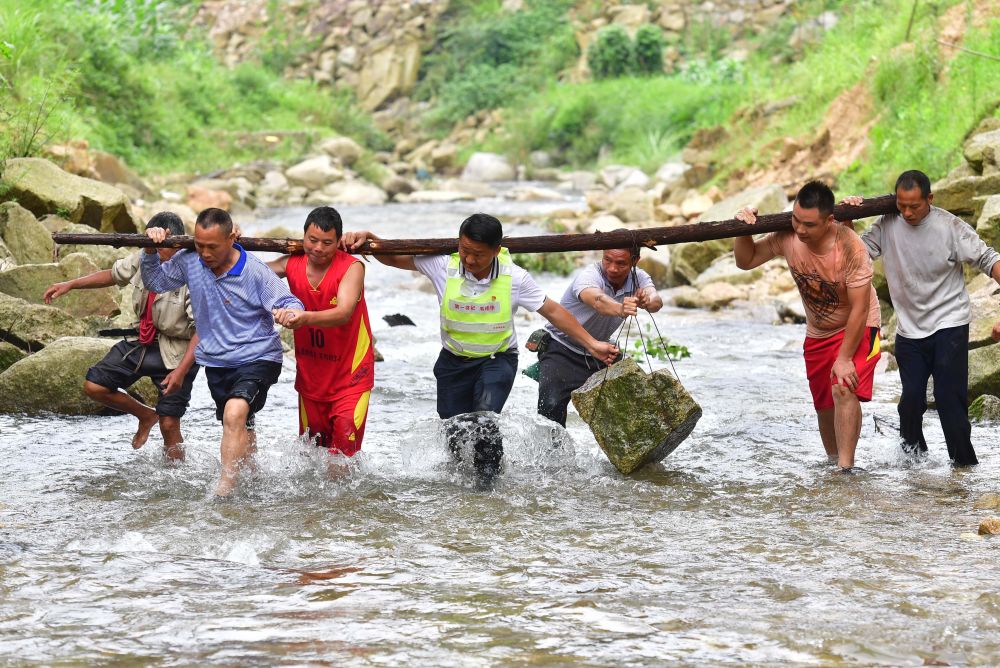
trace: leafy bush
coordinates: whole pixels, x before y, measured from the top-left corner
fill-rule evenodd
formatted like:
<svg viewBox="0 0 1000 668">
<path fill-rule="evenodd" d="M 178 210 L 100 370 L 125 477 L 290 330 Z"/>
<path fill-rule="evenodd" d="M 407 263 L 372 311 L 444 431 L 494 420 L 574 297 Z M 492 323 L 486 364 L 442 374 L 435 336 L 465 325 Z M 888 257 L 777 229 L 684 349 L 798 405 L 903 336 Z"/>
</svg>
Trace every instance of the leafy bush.
<svg viewBox="0 0 1000 668">
<path fill-rule="evenodd" d="M 635 37 L 634 56 L 636 73 L 650 75 L 662 73 L 663 69 L 663 54 L 665 42 L 662 32 L 658 27 L 650 24 L 644 24 L 638 28 Z"/>
<path fill-rule="evenodd" d="M 577 266 L 576 261 L 578 254 L 566 252 L 546 252 L 544 253 L 533 253 L 513 254 L 512 259 L 514 263 L 531 273 L 551 273 L 561 276 L 569 276 Z"/>
<path fill-rule="evenodd" d="M 593 43 L 588 47 L 587 54 L 588 64 L 594 79 L 604 79 L 624 76 L 633 70 L 635 54 L 632 42 L 624 28 L 616 23 L 599 30 Z"/>
</svg>

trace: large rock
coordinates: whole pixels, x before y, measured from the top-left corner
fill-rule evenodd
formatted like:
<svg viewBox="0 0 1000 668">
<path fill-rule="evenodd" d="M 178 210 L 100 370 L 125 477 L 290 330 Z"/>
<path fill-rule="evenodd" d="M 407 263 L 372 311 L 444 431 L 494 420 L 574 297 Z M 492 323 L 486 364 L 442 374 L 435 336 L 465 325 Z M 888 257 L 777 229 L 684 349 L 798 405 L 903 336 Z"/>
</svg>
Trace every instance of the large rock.
<svg viewBox="0 0 1000 668">
<path fill-rule="evenodd" d="M 735 258 L 731 255 L 727 254 L 716 258 L 711 265 L 698 275 L 692 283 L 695 287 L 700 288 L 716 282 L 722 282 L 734 285 L 740 285 L 755 282 L 764 275 L 764 267 L 760 266 L 750 270 L 742 270 L 736 265 Z"/>
<path fill-rule="evenodd" d="M 640 259 L 637 266 L 648 273 L 657 289 L 669 288 L 677 284 L 670 264 L 671 253 L 669 245 L 660 245 L 655 250 L 641 249 Z"/>
<path fill-rule="evenodd" d="M 973 135 L 964 145 L 964 156 L 966 160 L 975 171 L 981 172 L 983 168 L 984 154 L 991 147 L 995 153 L 1000 156 L 1000 129 L 994 130 Z"/>
<path fill-rule="evenodd" d="M 336 204 L 359 205 L 375 205 L 384 204 L 388 198 L 387 194 L 383 190 L 372 184 L 362 181 L 342 181 L 329 185 L 321 191 L 322 196 L 330 203 Z"/>
<path fill-rule="evenodd" d="M 980 237 L 989 245 L 994 248 L 1000 247 L 1000 194 L 990 196 L 985 199 L 982 211 L 976 223 L 976 230 Z"/>
<path fill-rule="evenodd" d="M 390 42 L 383 48 L 369 55 L 360 71 L 356 90 L 362 106 L 369 111 L 373 111 L 394 98 L 409 91 L 416 83 L 419 71 L 421 48 L 419 41 L 415 39 L 403 39 Z"/>
<path fill-rule="evenodd" d="M 477 152 L 470 157 L 461 175 L 462 181 L 477 181 L 481 182 L 504 181 L 510 181 L 516 179 L 516 172 L 513 166 L 506 157 L 495 153 Z"/>
<path fill-rule="evenodd" d="M 13 202 L 0 203 L 0 238 L 16 264 L 46 263 L 52 261 L 53 245 L 51 235 L 44 225 L 38 221 L 33 213 Z"/>
<path fill-rule="evenodd" d="M 104 232 L 134 233 L 142 226 L 132 213 L 129 200 L 121 190 L 102 182 L 69 174 L 50 162 L 40 158 L 17 158 L 6 161 L 3 178 L 13 186 L 5 198 L 16 201 L 38 217 L 49 214 L 59 214 L 73 222 L 85 224 Z"/>
<path fill-rule="evenodd" d="M 788 199 L 782 187 L 777 184 L 749 189 L 715 203 L 701 215 L 696 222 L 720 221 L 733 218 L 738 211 L 747 206 L 756 207 L 760 215 L 779 213 L 785 210 L 788 204 Z"/>
<path fill-rule="evenodd" d="M 152 196 L 152 192 L 148 185 L 119 158 L 113 155 L 100 151 L 92 151 L 93 167 L 97 176 L 102 182 L 113 185 L 123 184 L 138 191 L 144 197 Z"/>
<path fill-rule="evenodd" d="M 109 269 L 116 261 L 136 252 L 135 248 L 125 247 L 121 248 L 105 245 L 77 244 L 57 244 L 56 249 L 57 260 L 62 260 L 72 254 L 84 254 L 95 264 L 98 269 Z M 92 227 L 71 223 L 63 226 L 57 231 L 72 234 L 87 234 L 96 232 Z"/>
<path fill-rule="evenodd" d="M 9 342 L 0 340 L 0 373 L 1 373 L 17 362 L 26 357 L 26 353 L 16 346 Z"/>
<path fill-rule="evenodd" d="M 30 414 L 53 413 L 69 415 L 92 415 L 104 412 L 105 408 L 88 398 L 82 388 L 87 370 L 101 359 L 116 342 L 112 340 L 83 337 L 66 337 L 56 341 L 42 350 L 19 361 L 0 374 L 0 414 L 22 413 Z M 156 400 L 156 392 L 149 380 L 145 379 L 131 388 L 129 392 L 147 402 Z"/>
<path fill-rule="evenodd" d="M 21 299 L 0 293 L 0 334 L 2 338 L 25 350 L 34 351 L 42 348 L 63 336 L 82 336 L 91 332 L 89 325 L 56 307 L 31 303 Z"/>
<path fill-rule="evenodd" d="M 627 187 L 611 194 L 608 210 L 614 215 L 626 222 L 642 222 L 654 220 L 654 200 L 652 195 L 637 187 Z"/>
<path fill-rule="evenodd" d="M 988 176 L 968 176 L 948 177 L 933 185 L 934 204 L 959 216 L 967 217 L 971 220 L 977 220 L 983 210 L 988 196 L 1000 193 L 1000 174 L 993 174 Z"/>
<path fill-rule="evenodd" d="M 43 295 L 47 287 L 54 283 L 66 281 L 96 272 L 99 268 L 88 256 L 78 253 L 68 255 L 59 263 L 21 265 L 0 274 L 0 292 L 36 304 L 44 304 Z M 113 287 L 74 290 L 60 297 L 54 305 L 70 314 L 81 318 L 89 316 L 111 317 L 119 311 L 117 299 L 117 289 Z"/>
<path fill-rule="evenodd" d="M 192 184 L 187 186 L 186 193 L 186 201 L 189 207 L 198 214 L 208 208 L 216 208 L 228 211 L 232 208 L 233 198 L 232 194 L 225 190 L 208 188 L 197 184 Z"/>
<path fill-rule="evenodd" d="M 980 347 L 970 351 L 968 360 L 969 376 L 968 397 L 970 401 L 984 394 L 1000 396 L 1000 344 Z"/>
<path fill-rule="evenodd" d="M 674 244 L 671 251 L 671 275 L 674 285 L 690 284 L 696 281 L 699 275 L 707 269 L 716 259 L 729 253 L 732 249 L 732 240 L 711 240 L 709 241 Z"/>
<path fill-rule="evenodd" d="M 647 375 L 632 358 L 627 357 L 609 369 L 600 371 L 591 376 L 584 385 L 572 394 L 573 405 L 591 428 L 598 443 L 614 466 L 622 473 L 628 474 L 647 464 L 658 462 L 671 453 L 691 432 L 703 413 L 701 408 L 668 370 L 663 369 Z"/>
<path fill-rule="evenodd" d="M 976 421 L 1000 421 L 1000 398 L 992 395 L 981 395 L 974 400 L 969 406 L 968 413 L 971 418 Z"/>
<path fill-rule="evenodd" d="M 328 184 L 343 178 L 343 171 L 335 166 L 329 155 L 323 155 L 307 159 L 287 169 L 285 175 L 289 183 L 312 189 L 320 189 Z"/>
<path fill-rule="evenodd" d="M 363 152 L 363 148 L 355 141 L 349 137 L 341 136 L 328 138 L 321 143 L 319 148 L 328 155 L 339 160 L 343 165 L 348 166 L 353 165 L 361 156 Z"/>
</svg>

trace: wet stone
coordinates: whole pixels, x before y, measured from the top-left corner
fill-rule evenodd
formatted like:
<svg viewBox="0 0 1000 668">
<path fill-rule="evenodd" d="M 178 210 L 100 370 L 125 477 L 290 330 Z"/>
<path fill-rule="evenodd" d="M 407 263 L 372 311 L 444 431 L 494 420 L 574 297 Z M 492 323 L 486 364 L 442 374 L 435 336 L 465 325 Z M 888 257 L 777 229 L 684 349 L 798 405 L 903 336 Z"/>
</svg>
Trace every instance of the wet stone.
<svg viewBox="0 0 1000 668">
<path fill-rule="evenodd" d="M 970 405 L 968 411 L 970 417 L 975 421 L 996 421 L 1000 420 L 1000 398 L 989 394 L 985 394 L 976 398 Z"/>
<path fill-rule="evenodd" d="M 981 535 L 995 535 L 1000 534 L 1000 517 L 994 517 L 988 517 L 982 520 L 979 526 L 978 533 Z"/>
<path fill-rule="evenodd" d="M 994 492 L 990 492 L 984 494 L 977 499 L 973 507 L 978 510 L 988 510 L 1000 507 L 1000 494 Z"/>
<path fill-rule="evenodd" d="M 632 358 L 626 358 L 620 362 L 591 376 L 584 385 L 572 394 L 572 401 L 582 418 L 590 427 L 599 445 L 614 466 L 624 474 L 629 474 L 648 464 L 659 462 L 675 450 L 691 432 L 702 415 L 702 409 L 671 373 L 664 368 L 647 375 Z"/>
</svg>

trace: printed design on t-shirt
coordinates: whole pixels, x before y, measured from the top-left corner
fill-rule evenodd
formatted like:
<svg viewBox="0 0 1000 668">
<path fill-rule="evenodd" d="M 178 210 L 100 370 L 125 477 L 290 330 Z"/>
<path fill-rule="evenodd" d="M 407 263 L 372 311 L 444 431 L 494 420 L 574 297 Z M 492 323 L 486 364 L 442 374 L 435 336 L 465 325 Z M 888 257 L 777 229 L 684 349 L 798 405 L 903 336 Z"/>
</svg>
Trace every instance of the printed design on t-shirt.
<svg viewBox="0 0 1000 668">
<path fill-rule="evenodd" d="M 838 282 L 824 280 L 815 270 L 807 273 L 790 268 L 793 277 L 807 309 L 815 315 L 817 322 L 821 323 L 831 318 L 841 304 L 838 294 Z"/>
</svg>

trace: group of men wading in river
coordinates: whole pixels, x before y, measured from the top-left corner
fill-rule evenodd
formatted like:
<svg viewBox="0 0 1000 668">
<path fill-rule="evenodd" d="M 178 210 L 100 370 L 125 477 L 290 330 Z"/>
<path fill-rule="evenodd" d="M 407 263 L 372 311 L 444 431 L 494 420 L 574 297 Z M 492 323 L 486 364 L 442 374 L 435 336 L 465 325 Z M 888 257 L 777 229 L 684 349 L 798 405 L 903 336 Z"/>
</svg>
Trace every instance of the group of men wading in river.
<svg viewBox="0 0 1000 668">
<path fill-rule="evenodd" d="M 84 389 L 96 401 L 135 416 L 140 423 L 131 445 L 139 449 L 159 422 L 167 458 L 184 459 L 180 426 L 199 366 L 203 366 L 223 431 L 221 447 L 222 470 L 215 495 L 228 496 L 235 487 L 240 468 L 255 453 L 254 420 L 281 371 L 282 349 L 275 323 L 294 331 L 300 432 L 331 452 L 351 457 L 361 449 L 374 377 L 374 348 L 364 293 L 364 265 L 351 253 L 376 236 L 368 231 L 344 232 L 336 209 L 320 206 L 305 218 L 303 252 L 266 262 L 246 252 L 238 243 L 239 232 L 226 211 L 208 208 L 196 218 L 194 251 L 150 248 L 115 263 L 111 269 L 50 286 L 44 295 L 47 303 L 73 289 L 132 284 L 139 321 L 135 340 L 121 341 L 87 373 Z M 779 255 L 785 256 L 808 315 L 804 357 L 824 450 L 839 472 L 852 473 L 861 423 L 860 402 L 871 400 L 875 365 L 880 355 L 880 310 L 872 283 L 872 258 L 882 257 L 898 324 L 895 349 L 903 388 L 898 407 L 902 448 L 917 457 L 928 449 L 922 431 L 928 377 L 934 377 L 934 392 L 950 459 L 958 466 L 977 464 L 967 412 L 967 354 L 971 310 L 962 267 L 968 262 L 1000 282 L 1000 254 L 987 246 L 965 222 L 934 205 L 928 177 L 917 170 L 902 173 L 895 186 L 898 213 L 881 217 L 859 237 L 850 223 L 833 219 L 834 195 L 825 184 L 810 181 L 794 198 L 791 230 L 735 239 L 734 258 L 741 269 L 751 269 Z M 515 264 L 503 246 L 501 222 L 487 214 L 474 214 L 460 225 L 457 254 L 434 256 L 378 255 L 383 264 L 422 273 L 431 280 L 440 304 L 441 351 L 434 366 L 438 416 L 449 421 L 448 443 L 457 455 L 467 442 L 478 479 L 488 485 L 500 471 L 503 449 L 498 426 L 482 416 L 501 412 L 516 377 L 518 347 L 513 317 L 520 306 L 549 320 L 538 346 L 540 368 L 538 413 L 564 426 L 569 396 L 593 373 L 617 361 L 621 351 L 607 339 L 639 308 L 656 313 L 663 305 L 648 274 L 636 267 L 640 249 L 605 250 L 600 262 L 580 270 L 559 303 L 549 299 L 528 272 Z M 175 214 L 159 213 L 148 222 L 146 233 L 156 243 L 185 231 Z M 151 377 L 160 392 L 156 407 L 149 407 L 122 391 L 143 376 Z M 736 217 L 751 226 L 756 220 L 756 209 L 745 208 Z M 861 197 L 848 197 L 844 204 L 859 205 Z M 1000 322 L 992 335 L 1000 340 Z"/>
</svg>

